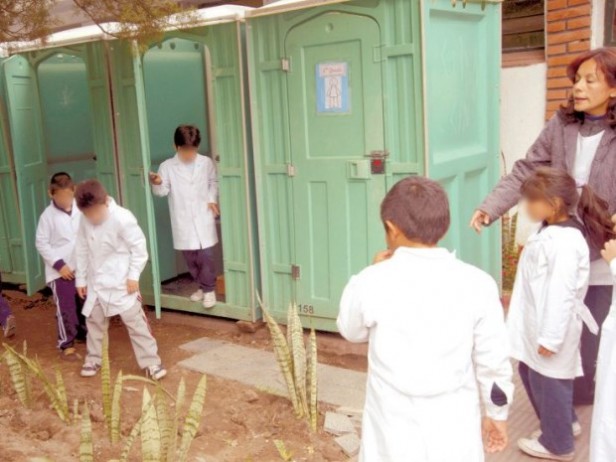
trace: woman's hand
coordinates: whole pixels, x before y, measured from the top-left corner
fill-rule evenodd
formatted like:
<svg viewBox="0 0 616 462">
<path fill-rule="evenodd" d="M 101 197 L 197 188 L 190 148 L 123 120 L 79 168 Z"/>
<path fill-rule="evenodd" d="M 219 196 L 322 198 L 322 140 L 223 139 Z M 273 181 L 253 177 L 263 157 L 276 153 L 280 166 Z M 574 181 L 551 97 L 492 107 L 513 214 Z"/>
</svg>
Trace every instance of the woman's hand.
<svg viewBox="0 0 616 462">
<path fill-rule="evenodd" d="M 476 210 L 473 215 L 470 222 L 470 227 L 472 228 L 479 234 L 484 227 L 489 225 L 491 220 L 489 215 L 485 212 L 480 210 Z"/>
<path fill-rule="evenodd" d="M 609 263 L 615 259 L 616 257 L 616 239 L 607 242 L 601 252 L 602 257 Z"/>
</svg>

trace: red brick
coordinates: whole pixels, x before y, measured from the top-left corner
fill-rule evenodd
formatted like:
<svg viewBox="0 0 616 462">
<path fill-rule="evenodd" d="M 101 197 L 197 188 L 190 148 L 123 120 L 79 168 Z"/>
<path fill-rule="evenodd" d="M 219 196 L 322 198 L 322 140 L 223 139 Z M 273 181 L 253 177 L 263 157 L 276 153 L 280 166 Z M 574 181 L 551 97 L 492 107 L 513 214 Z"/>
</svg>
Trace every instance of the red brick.
<svg viewBox="0 0 616 462">
<path fill-rule="evenodd" d="M 546 112 L 548 115 L 548 117 L 555 113 L 555 112 L 559 110 L 563 102 L 561 101 L 549 101 L 547 104 L 546 108 Z"/>
<path fill-rule="evenodd" d="M 590 16 L 585 16 L 587 17 L 581 17 L 573 19 L 567 21 L 567 28 L 571 30 L 573 29 L 586 28 L 590 28 L 591 24 L 591 20 Z"/>
<path fill-rule="evenodd" d="M 547 88 L 550 89 L 563 89 L 570 88 L 571 86 L 571 81 L 567 78 L 548 78 L 547 81 Z"/>
<path fill-rule="evenodd" d="M 572 42 L 590 39 L 590 29 L 580 29 L 571 31 L 554 34 L 548 34 L 547 37 L 548 44 L 551 45 L 565 43 L 570 43 Z"/>
<path fill-rule="evenodd" d="M 550 12 L 550 10 L 555 10 L 568 7 L 567 6 L 567 0 L 547 0 L 547 8 Z"/>
<path fill-rule="evenodd" d="M 546 54 L 549 58 L 549 56 L 553 56 L 563 54 L 567 52 L 567 46 L 564 44 L 561 44 L 557 45 L 549 45 L 547 48 L 547 52 Z"/>
<path fill-rule="evenodd" d="M 568 0 L 568 6 L 573 6 L 589 4 L 590 6 L 591 2 L 592 1 L 588 0 Z"/>
<path fill-rule="evenodd" d="M 567 24 L 565 20 L 561 20 L 561 21 L 552 22 L 547 24 L 547 33 L 551 33 L 561 32 L 567 29 Z"/>
<path fill-rule="evenodd" d="M 547 17 L 547 21 L 549 22 L 578 17 L 591 15 L 591 8 L 589 4 L 576 7 L 571 7 L 555 11 L 548 12 Z"/>
<path fill-rule="evenodd" d="M 547 63 L 549 67 L 562 66 L 566 66 L 572 61 L 573 57 L 568 55 L 557 55 L 559 56 L 550 57 L 547 62 Z"/>
<path fill-rule="evenodd" d="M 562 101 L 566 100 L 569 94 L 569 90 L 561 89 L 551 89 L 553 90 L 548 90 L 547 95 L 547 101 L 549 101 L 562 100 Z"/>
<path fill-rule="evenodd" d="M 564 66 L 560 66 L 556 67 L 549 67 L 548 69 L 547 76 L 548 78 L 552 78 L 557 77 L 555 78 L 567 77 L 566 71 L 566 67 Z"/>
<path fill-rule="evenodd" d="M 576 53 L 576 54 L 581 52 L 588 51 L 590 48 L 590 42 L 589 40 L 585 40 L 583 41 L 573 42 L 568 44 L 568 52 L 571 53 Z"/>
</svg>

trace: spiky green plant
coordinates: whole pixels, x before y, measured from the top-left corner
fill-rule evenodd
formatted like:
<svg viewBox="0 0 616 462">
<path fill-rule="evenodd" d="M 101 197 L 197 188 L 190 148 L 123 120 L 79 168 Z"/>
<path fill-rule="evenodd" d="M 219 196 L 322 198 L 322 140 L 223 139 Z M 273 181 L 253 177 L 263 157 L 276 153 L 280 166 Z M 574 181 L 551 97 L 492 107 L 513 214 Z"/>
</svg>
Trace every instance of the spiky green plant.
<svg viewBox="0 0 616 462">
<path fill-rule="evenodd" d="M 278 439 L 274 439 L 273 442 L 276 448 L 281 459 L 286 462 L 291 462 L 293 459 L 293 455 L 291 451 L 287 449 L 286 445 L 285 445 L 284 441 Z"/>
<path fill-rule="evenodd" d="M 94 462 L 92 428 L 89 409 L 86 401 L 84 403 L 82 418 L 79 453 L 80 462 Z"/>
<path fill-rule="evenodd" d="M 203 374 L 196 388 L 186 417 L 184 423 L 181 442 L 179 450 L 178 462 L 187 462 L 188 452 L 197 432 L 199 427 L 204 406 L 207 384 L 207 378 Z"/>
<path fill-rule="evenodd" d="M 121 405 L 121 399 L 123 388 L 123 378 L 122 371 L 119 371 L 117 375 L 114 387 L 111 407 L 110 432 L 110 439 L 112 444 L 118 443 L 120 436 Z"/>
<path fill-rule="evenodd" d="M 101 371 L 102 403 L 104 420 L 108 431 L 110 440 L 113 440 L 112 433 L 112 424 L 111 426 L 112 417 L 111 413 L 112 403 L 111 375 L 109 355 L 109 342 L 108 335 L 106 332 L 103 337 Z"/>
<path fill-rule="evenodd" d="M 302 323 L 296 303 L 290 303 L 287 315 L 287 336 L 283 335 L 279 325 L 257 295 L 258 302 L 261 307 L 264 319 L 269 330 L 278 364 L 285 380 L 290 400 L 297 418 L 306 418 L 311 428 L 316 431 L 318 410 L 317 409 L 317 355 L 316 332 L 312 329 L 309 338 L 308 353 L 306 347 Z"/>
<path fill-rule="evenodd" d="M 25 407 L 29 408 L 31 404 L 30 398 L 29 387 L 27 383 L 28 379 L 25 370 L 25 366 L 20 361 L 15 351 L 9 345 L 3 344 L 6 352 L 4 358 L 8 368 L 11 382 L 21 404 Z"/>
<path fill-rule="evenodd" d="M 186 388 L 184 378 L 182 377 L 179 383 L 176 395 L 175 404 L 175 410 L 170 432 L 170 439 L 166 455 L 166 462 L 175 462 L 175 456 L 177 452 L 177 445 L 179 426 L 181 415 L 181 410 L 184 404 Z"/>
<path fill-rule="evenodd" d="M 140 430 L 141 441 L 142 462 L 160 462 L 161 448 L 161 440 L 155 405 L 147 388 L 144 388 L 143 394 L 142 415 L 141 432 Z"/>
</svg>

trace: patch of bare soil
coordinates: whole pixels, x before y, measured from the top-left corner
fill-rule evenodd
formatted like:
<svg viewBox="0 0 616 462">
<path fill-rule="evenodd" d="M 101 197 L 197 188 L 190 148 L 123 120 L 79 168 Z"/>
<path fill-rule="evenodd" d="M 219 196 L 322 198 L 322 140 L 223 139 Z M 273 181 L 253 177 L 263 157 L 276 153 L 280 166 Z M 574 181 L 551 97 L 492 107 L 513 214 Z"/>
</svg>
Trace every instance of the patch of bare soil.
<svg viewBox="0 0 616 462">
<path fill-rule="evenodd" d="M 208 380 L 207 396 L 201 426 L 191 449 L 189 460 L 197 462 L 273 462 L 282 460 L 272 441 L 281 440 L 292 453 L 294 461 L 346 461 L 346 457 L 334 442 L 332 437 L 321 430 L 315 434 L 310 432 L 306 423 L 295 418 L 290 403 L 286 400 L 240 384 L 210 376 Z M 51 378 L 57 365 L 63 373 L 70 404 L 75 399 L 88 402 L 92 419 L 96 462 L 104 462 L 118 458 L 123 444 L 110 446 L 103 420 L 100 377 L 88 379 L 79 377 L 81 362 L 67 362 L 61 359 L 56 348 L 55 309 L 51 300 L 44 297 L 27 298 L 10 290 L 6 295 L 17 319 L 17 335 L 7 342 L 19 350 L 27 340 L 29 356 L 37 356 Z M 46 457 L 55 462 L 78 462 L 80 426 L 63 424 L 50 408 L 42 393 L 34 396 L 32 409 L 24 409 L 19 402 L 11 385 L 6 365 L 0 364 L 0 459 L 4 462 L 26 462 L 35 457 Z M 271 349 L 267 329 L 259 329 L 254 333 L 245 333 L 236 328 L 234 323 L 173 313 L 174 322 L 156 319 L 148 312 L 161 355 L 170 375 L 164 379 L 164 387 L 174 394 L 181 377 L 187 382 L 187 397 L 191 397 L 200 375 L 180 368 L 176 364 L 191 354 L 177 348 L 183 343 L 207 336 L 262 349 Z M 112 322 L 109 330 L 112 380 L 120 369 L 125 374 L 141 374 L 135 362 L 128 337 L 121 322 Z M 367 359 L 361 354 L 350 353 L 334 336 L 323 334 L 318 341 L 324 345 L 320 355 L 320 362 L 365 371 Z M 122 432 L 127 435 L 141 413 L 142 384 L 126 384 L 122 399 Z M 140 461 L 138 444 L 130 461 Z M 85 345 L 77 345 L 79 355 L 85 356 Z M 321 405 L 320 429 L 326 407 Z"/>
</svg>

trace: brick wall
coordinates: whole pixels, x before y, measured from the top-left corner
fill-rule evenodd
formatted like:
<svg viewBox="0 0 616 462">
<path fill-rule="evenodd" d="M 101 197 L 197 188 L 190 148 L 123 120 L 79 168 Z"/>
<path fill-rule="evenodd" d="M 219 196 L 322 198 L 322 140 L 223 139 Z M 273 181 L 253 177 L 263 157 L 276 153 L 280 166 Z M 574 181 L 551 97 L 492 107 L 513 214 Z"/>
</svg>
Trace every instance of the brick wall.
<svg viewBox="0 0 616 462">
<path fill-rule="evenodd" d="M 566 75 L 566 67 L 573 57 L 582 52 L 590 49 L 592 0 L 546 0 L 546 49 L 547 71 L 547 95 L 546 118 L 550 118 L 553 114 L 565 100 L 571 88 L 571 83 Z"/>
</svg>

